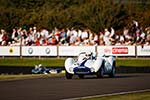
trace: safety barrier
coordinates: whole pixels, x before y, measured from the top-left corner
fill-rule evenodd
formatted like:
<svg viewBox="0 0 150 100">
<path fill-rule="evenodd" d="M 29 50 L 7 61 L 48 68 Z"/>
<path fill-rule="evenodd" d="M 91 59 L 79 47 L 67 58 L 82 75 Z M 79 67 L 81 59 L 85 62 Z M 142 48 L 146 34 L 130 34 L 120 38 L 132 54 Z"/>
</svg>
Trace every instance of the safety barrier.
<svg viewBox="0 0 150 100">
<path fill-rule="evenodd" d="M 0 56 L 4 56 L 2 57 L 9 56 L 17 56 L 21 57 L 28 56 L 51 56 L 55 57 L 68 56 L 76 56 L 81 52 L 91 51 L 94 52 L 98 52 L 98 54 L 112 55 L 115 56 L 131 56 L 135 57 L 142 56 L 150 56 L 150 46 L 0 46 Z"/>
</svg>

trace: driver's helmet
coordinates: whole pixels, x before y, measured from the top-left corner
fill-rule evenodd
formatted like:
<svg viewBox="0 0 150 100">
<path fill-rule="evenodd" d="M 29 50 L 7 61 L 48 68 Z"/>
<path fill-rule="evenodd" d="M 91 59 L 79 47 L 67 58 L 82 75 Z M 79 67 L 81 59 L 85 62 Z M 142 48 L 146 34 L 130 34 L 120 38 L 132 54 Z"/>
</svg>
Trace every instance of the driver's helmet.
<svg viewBox="0 0 150 100">
<path fill-rule="evenodd" d="M 90 59 L 92 56 L 92 52 L 91 51 L 87 51 L 85 55 L 87 59 Z"/>
</svg>

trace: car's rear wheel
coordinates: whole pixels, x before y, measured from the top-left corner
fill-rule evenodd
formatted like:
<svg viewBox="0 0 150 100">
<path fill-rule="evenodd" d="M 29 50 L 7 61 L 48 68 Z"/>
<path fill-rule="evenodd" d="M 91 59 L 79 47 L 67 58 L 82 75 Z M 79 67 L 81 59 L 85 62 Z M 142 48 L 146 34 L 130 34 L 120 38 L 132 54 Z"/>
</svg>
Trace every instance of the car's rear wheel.
<svg viewBox="0 0 150 100">
<path fill-rule="evenodd" d="M 79 78 L 82 79 L 84 78 L 84 75 L 78 75 Z"/>
<path fill-rule="evenodd" d="M 111 73 L 110 72 L 109 77 L 113 78 L 114 76 L 115 78 L 116 68 L 116 64 L 114 60 Z"/>
<path fill-rule="evenodd" d="M 101 67 L 97 73 L 97 78 L 103 78 L 104 76 L 104 67 Z"/>
<path fill-rule="evenodd" d="M 71 74 L 66 71 L 66 74 L 65 75 L 67 79 L 72 79 L 73 75 L 74 74 Z"/>
</svg>

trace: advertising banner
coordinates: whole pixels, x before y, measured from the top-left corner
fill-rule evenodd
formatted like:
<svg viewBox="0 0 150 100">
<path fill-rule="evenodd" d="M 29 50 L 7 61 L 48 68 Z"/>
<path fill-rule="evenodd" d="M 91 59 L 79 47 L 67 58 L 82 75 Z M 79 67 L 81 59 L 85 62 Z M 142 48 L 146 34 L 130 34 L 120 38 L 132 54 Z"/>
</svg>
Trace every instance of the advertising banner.
<svg viewBox="0 0 150 100">
<path fill-rule="evenodd" d="M 150 56 L 150 46 L 137 46 L 137 56 Z"/>
<path fill-rule="evenodd" d="M 12 46 L 0 46 L 0 56 L 20 56 L 20 46 L 10 47 Z"/>
<path fill-rule="evenodd" d="M 22 56 L 57 56 L 57 46 L 23 46 L 22 49 Z"/>
<path fill-rule="evenodd" d="M 109 56 L 109 55 L 118 56 L 135 56 L 135 46 L 98 46 L 97 49 L 98 54 L 100 55 L 104 55 Z"/>
<path fill-rule="evenodd" d="M 58 52 L 59 56 L 78 56 L 79 54 L 79 53 L 88 51 L 95 52 L 95 48 L 97 47 L 94 46 L 59 46 L 59 51 L 58 49 L 59 54 Z"/>
<path fill-rule="evenodd" d="M 22 49 L 20 49 L 20 46 L 0 46 L 0 56 L 20 56 L 21 53 L 23 57 L 24 56 L 77 56 L 80 54 L 78 53 L 89 51 L 93 52 L 97 51 L 99 55 L 103 55 L 105 54 L 107 56 L 111 55 L 116 56 L 150 56 L 150 46 L 136 46 L 138 47 L 132 46 L 57 46 L 59 47 L 55 46 L 22 46 Z"/>
</svg>

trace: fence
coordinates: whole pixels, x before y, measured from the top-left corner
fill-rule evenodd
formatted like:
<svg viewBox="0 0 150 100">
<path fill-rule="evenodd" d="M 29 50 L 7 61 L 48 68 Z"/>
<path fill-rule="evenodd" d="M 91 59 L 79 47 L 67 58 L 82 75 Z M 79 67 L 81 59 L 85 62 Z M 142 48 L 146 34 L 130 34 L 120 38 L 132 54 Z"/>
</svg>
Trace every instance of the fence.
<svg viewBox="0 0 150 100">
<path fill-rule="evenodd" d="M 13 57 L 14 56 L 22 57 L 27 56 L 36 56 L 45 57 L 43 56 L 53 57 L 70 56 L 76 56 L 81 52 L 90 51 L 94 52 L 98 52 L 98 54 L 104 54 L 108 56 L 110 55 L 117 56 L 131 56 L 135 57 L 146 56 L 144 57 L 150 56 L 150 46 L 118 46 L 1 46 L 0 49 L 0 56 L 4 57 L 11 56 Z"/>
</svg>

